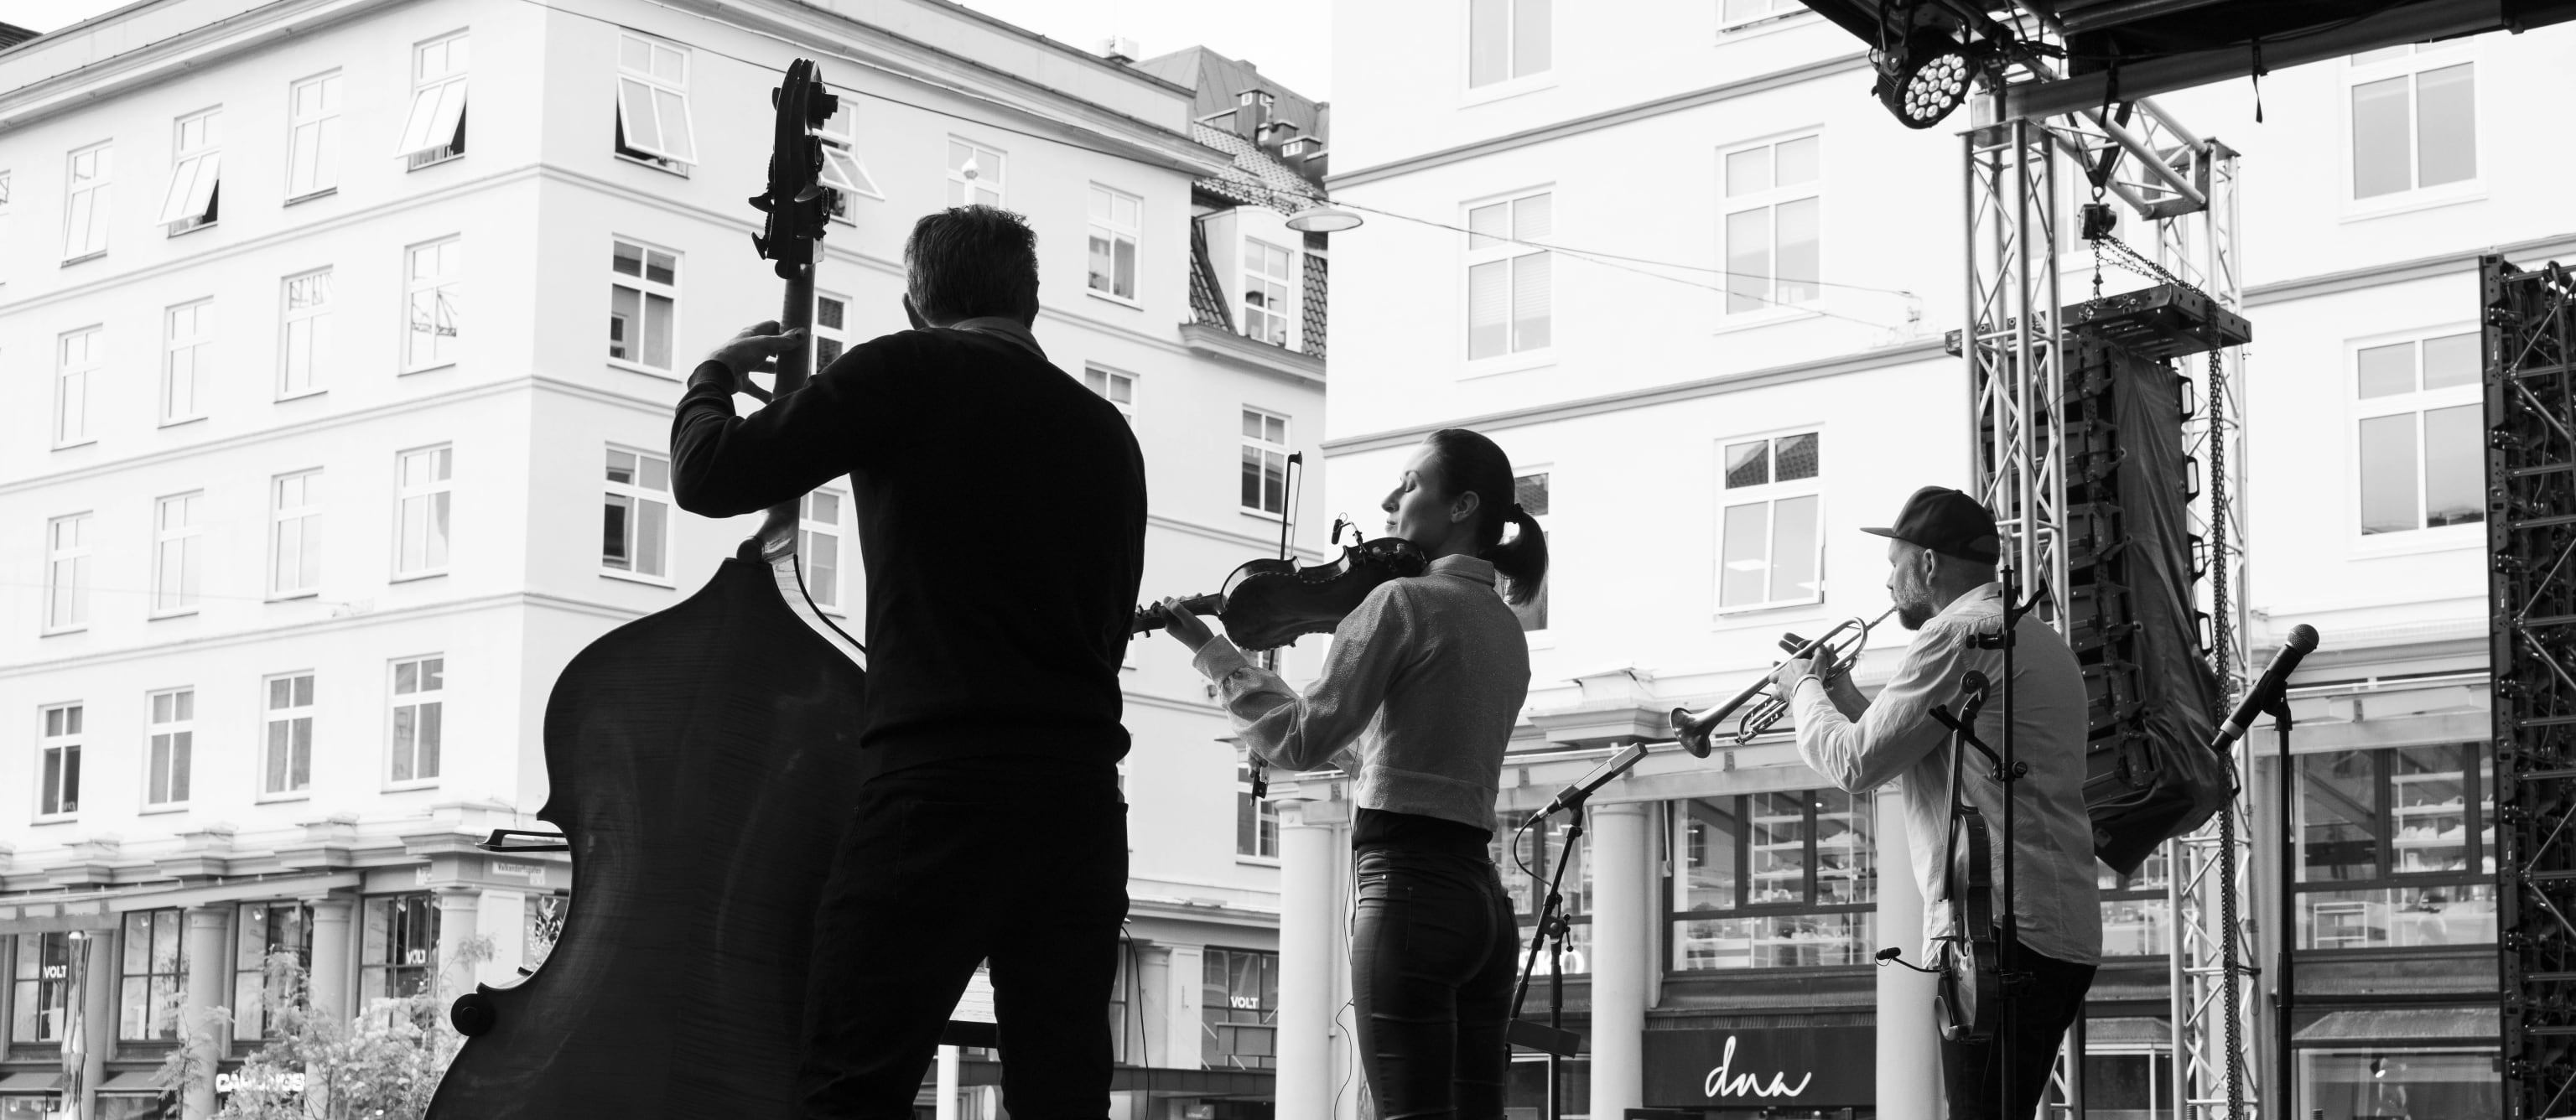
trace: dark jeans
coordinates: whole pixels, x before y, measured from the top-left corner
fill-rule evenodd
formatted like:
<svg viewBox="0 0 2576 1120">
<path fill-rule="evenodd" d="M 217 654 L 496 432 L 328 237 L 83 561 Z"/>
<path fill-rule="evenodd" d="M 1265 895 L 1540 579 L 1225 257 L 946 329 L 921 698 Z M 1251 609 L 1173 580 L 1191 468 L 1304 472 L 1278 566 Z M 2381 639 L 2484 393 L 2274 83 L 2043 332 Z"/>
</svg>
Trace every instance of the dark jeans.
<svg viewBox="0 0 2576 1120">
<path fill-rule="evenodd" d="M 1517 921 L 1490 860 L 1402 847 L 1369 847 L 1357 853 L 1356 923 L 1352 959 L 1358 1049 L 1380 1120 L 1501 1120 L 1509 1053 L 1504 1034 L 1516 971 Z"/>
<path fill-rule="evenodd" d="M 1004 1106 L 1016 1120 L 1102 1120 L 1108 1112 L 1112 1049 L 1106 1017 L 1128 897 L 1125 810 L 1111 767 L 1038 770 L 1006 759 L 913 767 L 875 778 L 864 786 L 818 910 L 798 1089 L 805 1117 L 907 1120 L 947 1018 L 979 962 L 989 959 L 1003 1063 Z"/>
<path fill-rule="evenodd" d="M 2008 1038 L 2000 1029 L 1994 1039 L 1979 1044 L 1940 1042 L 1950 1120 L 2029 1120 L 2039 1107 L 2063 1037 L 2082 1008 L 2097 966 L 2067 963 L 2020 947 L 2015 966 L 2031 976 L 2018 999 L 2006 1001 L 2012 1028 Z M 2009 1109 L 2002 1106 L 2002 1048 L 2006 1043 L 2012 1047 L 2015 1085 Z"/>
</svg>

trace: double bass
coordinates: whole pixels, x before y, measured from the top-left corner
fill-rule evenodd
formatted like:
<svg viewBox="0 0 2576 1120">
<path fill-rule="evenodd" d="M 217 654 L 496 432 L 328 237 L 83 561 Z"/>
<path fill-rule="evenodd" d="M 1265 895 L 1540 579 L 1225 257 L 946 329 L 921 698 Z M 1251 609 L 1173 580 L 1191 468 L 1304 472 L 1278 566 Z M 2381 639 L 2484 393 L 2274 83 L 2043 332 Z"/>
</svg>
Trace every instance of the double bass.
<svg viewBox="0 0 2576 1120">
<path fill-rule="evenodd" d="M 532 846 L 497 832 L 490 851 L 568 850 L 579 886 L 557 942 L 540 969 L 504 986 L 480 985 L 454 1002 L 450 1020 L 467 1039 L 444 1076 L 427 1113 L 436 1120 L 545 1120 L 573 1116 L 668 1117 L 792 1115 L 813 914 L 863 774 L 859 746 L 864 650 L 842 634 L 837 645 L 804 591 L 796 551 L 797 499 L 770 509 L 761 528 L 687 601 L 614 629 L 571 658 L 552 689 L 543 725 L 550 797 L 536 815 L 562 831 Z M 755 246 L 787 283 L 782 328 L 811 327 L 815 249 L 832 197 L 818 180 L 823 154 L 812 132 L 836 107 L 813 62 L 797 59 L 774 94 L 775 136 L 766 193 L 751 202 L 767 216 Z M 811 340 L 778 357 L 772 400 L 801 388 L 810 370 Z"/>
</svg>

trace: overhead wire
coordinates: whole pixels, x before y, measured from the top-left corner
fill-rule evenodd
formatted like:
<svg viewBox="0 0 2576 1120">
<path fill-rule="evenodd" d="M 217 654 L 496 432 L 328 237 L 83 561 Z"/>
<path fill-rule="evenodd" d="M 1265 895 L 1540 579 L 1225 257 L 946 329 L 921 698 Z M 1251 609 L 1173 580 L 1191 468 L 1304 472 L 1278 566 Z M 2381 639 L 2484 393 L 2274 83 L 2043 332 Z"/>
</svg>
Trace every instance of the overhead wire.
<svg viewBox="0 0 2576 1120">
<path fill-rule="evenodd" d="M 1695 288 L 1753 299 L 1779 308 L 1799 310 L 1880 330 L 1902 330 L 1903 325 L 1858 317 L 1736 289 L 1627 266 L 1641 264 L 1771 282 L 1774 277 L 1721 268 L 1631 256 L 1605 251 L 1480 233 L 1449 223 L 1331 198 L 1333 205 L 1399 220 L 1543 249 L 1597 265 Z M 713 24 L 872 70 L 1015 113 L 1035 113 L 1029 108 L 833 50 L 820 44 L 795 39 L 656 0 L 644 2 Z M 875 91 L 830 86 L 834 93 L 861 96 L 1083 151 L 1125 159 L 1134 155 L 1070 141 L 1059 135 L 1038 132 Z M 518 0 L 532 6 L 626 30 L 638 30 L 606 17 L 571 9 L 545 0 Z M 1821 286 L 1899 296 L 1908 300 L 1920 300 L 1912 291 L 1818 280 L 1801 281 Z M 1264 185 L 1265 203 L 1288 198 L 1311 204 L 1328 200 L 1329 196 L 1277 190 Z M 690 48 L 764 71 L 775 69 L 770 64 L 693 43 Z"/>
</svg>

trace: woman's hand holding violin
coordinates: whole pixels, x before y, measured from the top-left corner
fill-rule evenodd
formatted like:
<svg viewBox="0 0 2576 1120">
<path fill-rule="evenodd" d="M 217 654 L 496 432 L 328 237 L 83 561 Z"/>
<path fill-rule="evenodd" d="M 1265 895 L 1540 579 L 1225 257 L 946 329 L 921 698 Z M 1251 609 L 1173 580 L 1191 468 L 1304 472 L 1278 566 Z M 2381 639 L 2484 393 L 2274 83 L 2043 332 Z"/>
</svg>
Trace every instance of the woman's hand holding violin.
<svg viewBox="0 0 2576 1120">
<path fill-rule="evenodd" d="M 1213 631 L 1197 616 L 1179 605 L 1181 601 L 1178 597 L 1166 597 L 1157 605 L 1165 617 L 1164 631 L 1188 648 L 1193 655 L 1215 637 Z"/>
</svg>

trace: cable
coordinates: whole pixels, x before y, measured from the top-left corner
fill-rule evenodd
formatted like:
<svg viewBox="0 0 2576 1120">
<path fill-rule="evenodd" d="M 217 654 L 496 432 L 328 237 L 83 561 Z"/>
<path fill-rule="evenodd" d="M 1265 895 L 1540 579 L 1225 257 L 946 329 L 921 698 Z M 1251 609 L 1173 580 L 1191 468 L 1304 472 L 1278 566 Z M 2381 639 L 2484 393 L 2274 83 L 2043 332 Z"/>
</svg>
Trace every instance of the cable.
<svg viewBox="0 0 2576 1120">
<path fill-rule="evenodd" d="M 868 652 L 864 644 L 853 638 L 823 613 L 812 597 L 805 581 L 801 561 L 801 553 L 791 551 L 790 556 L 793 565 L 798 588 L 816 617 L 838 634 L 861 654 L 865 656 Z"/>
<path fill-rule="evenodd" d="M 1774 278 L 1704 266 L 1661 261 L 1500 237 L 1504 241 L 1541 248 L 1587 262 L 1670 282 L 1749 298 L 1778 307 L 1801 306 L 1754 294 L 1621 266 L 1617 260 L 1769 281 Z M 898 77 L 1013 112 L 1026 113 L 1032 110 L 967 90 L 949 86 L 757 28 L 741 25 L 655 0 L 645 0 L 653 5 L 829 58 Z M 982 127 L 1122 159 L 1132 155 L 1068 141 L 1062 138 L 979 118 L 886 94 L 826 85 L 838 95 L 844 92 L 976 124 Z M 1335 199 L 1336 206 L 1460 232 L 1473 232 L 1454 225 Z M 624 29 L 631 29 L 611 19 L 561 7 L 543 0 L 518 0 L 547 10 Z M 1805 308 L 1816 314 L 1882 330 L 1898 330 L 1900 326 L 1813 308 Z M 1911 291 L 1811 280 L 1812 284 L 1920 299 Z M 691 48 L 766 72 L 775 69 L 769 65 L 698 44 Z M 1311 204 L 1320 197 L 1262 187 L 1265 203 L 1288 198 Z"/>
</svg>

